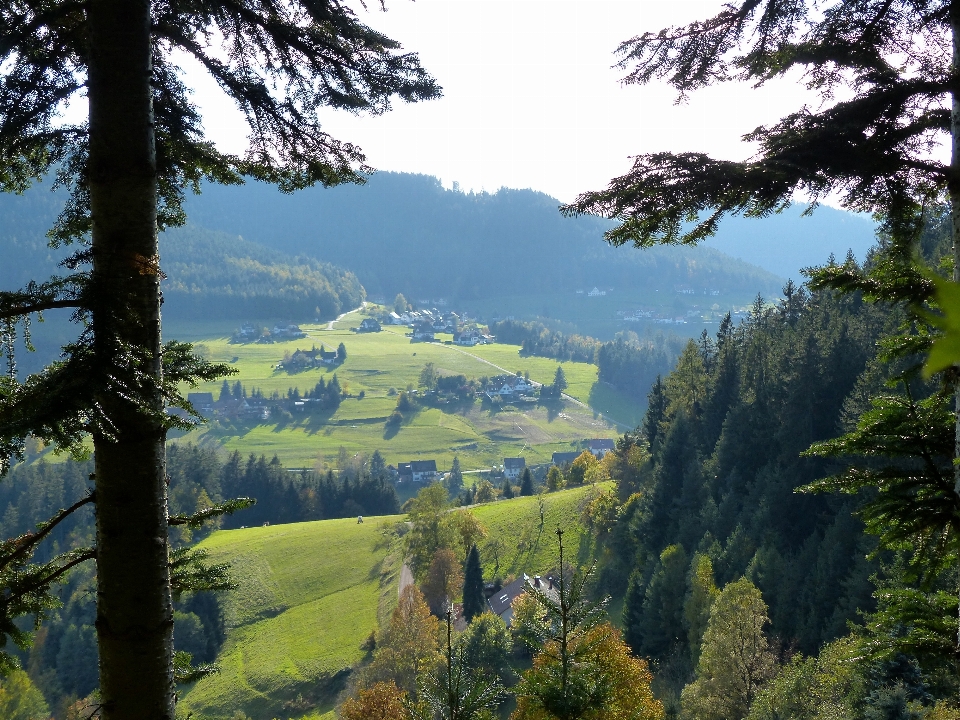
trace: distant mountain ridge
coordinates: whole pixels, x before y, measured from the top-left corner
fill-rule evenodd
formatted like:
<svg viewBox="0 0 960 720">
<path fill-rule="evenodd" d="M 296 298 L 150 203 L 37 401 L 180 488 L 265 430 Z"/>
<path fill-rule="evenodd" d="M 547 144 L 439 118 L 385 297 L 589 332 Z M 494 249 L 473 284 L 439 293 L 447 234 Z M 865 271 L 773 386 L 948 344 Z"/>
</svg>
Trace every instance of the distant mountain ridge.
<svg viewBox="0 0 960 720">
<path fill-rule="evenodd" d="M 383 172 L 373 175 L 365 186 L 344 186 L 331 189 L 311 188 L 288 196 L 258 182 L 240 186 L 205 186 L 202 196 L 188 198 L 187 211 L 193 222 L 267 245 L 289 254 L 315 256 L 353 270 L 370 293 L 392 298 L 399 291 L 410 297 L 446 297 L 465 302 L 495 294 L 532 295 L 600 286 L 642 285 L 669 290 L 680 284 L 768 293 L 779 291 L 781 278 L 710 248 L 658 248 L 641 253 L 629 248 L 613 248 L 602 242 L 602 233 L 611 223 L 595 217 L 565 218 L 559 214 L 557 200 L 533 190 L 502 189 L 495 193 L 467 194 L 443 188 L 439 180 L 430 176 Z"/>
<path fill-rule="evenodd" d="M 353 269 L 371 294 L 430 294 L 426 288 L 466 301 L 492 291 L 516 293 L 520 287 L 535 295 L 563 283 L 564 289 L 605 284 L 619 287 L 640 282 L 662 290 L 683 284 L 775 294 L 785 277 L 799 278 L 799 268 L 825 262 L 831 252 L 842 257 L 850 247 L 861 260 L 873 241 L 874 225 L 865 218 L 824 206 L 808 218 L 800 218 L 801 205 L 760 221 L 734 217 L 724 221 L 717 236 L 698 248 L 661 247 L 639 252 L 631 248 L 613 248 L 602 242 L 602 233 L 614 223 L 597 217 L 563 218 L 557 200 L 534 190 L 501 189 L 495 193 L 465 193 L 445 189 L 435 177 L 382 171 L 370 177 L 367 185 L 309 189 L 285 196 L 271 187 L 254 183 L 243 186 L 205 186 L 202 196 L 189 198 L 187 209 L 192 221 L 291 253 L 314 256 Z"/>
</svg>

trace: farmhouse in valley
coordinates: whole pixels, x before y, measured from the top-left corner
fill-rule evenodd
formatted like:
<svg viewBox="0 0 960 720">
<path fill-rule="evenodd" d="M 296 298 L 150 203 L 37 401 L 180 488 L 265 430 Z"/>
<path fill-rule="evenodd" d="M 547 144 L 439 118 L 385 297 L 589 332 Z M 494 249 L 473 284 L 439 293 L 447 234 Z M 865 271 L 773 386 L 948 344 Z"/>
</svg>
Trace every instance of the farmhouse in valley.
<svg viewBox="0 0 960 720">
<path fill-rule="evenodd" d="M 503 472 L 505 477 L 511 480 L 517 480 L 520 476 L 525 468 L 525 458 L 521 457 L 516 458 L 504 458 L 503 463 Z"/>
<path fill-rule="evenodd" d="M 599 459 L 602 459 L 608 452 L 612 452 L 615 448 L 615 442 L 611 439 L 591 439 L 589 442 L 589 449 L 592 454 Z"/>
<path fill-rule="evenodd" d="M 213 413 L 214 407 L 214 400 L 212 392 L 193 392 L 188 394 L 187 399 L 196 411 L 203 415 L 208 415 Z"/>
<path fill-rule="evenodd" d="M 435 460 L 421 460 L 404 463 L 398 463 L 398 482 L 415 482 L 420 483 L 431 482 L 438 477 L 437 465 Z"/>
</svg>

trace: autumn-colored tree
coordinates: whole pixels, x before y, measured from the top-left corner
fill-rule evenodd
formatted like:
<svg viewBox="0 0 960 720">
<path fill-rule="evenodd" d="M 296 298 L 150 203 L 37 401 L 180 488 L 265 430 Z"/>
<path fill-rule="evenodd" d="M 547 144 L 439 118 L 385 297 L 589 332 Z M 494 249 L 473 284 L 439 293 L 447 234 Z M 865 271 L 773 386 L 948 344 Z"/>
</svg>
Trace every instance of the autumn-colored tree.
<svg viewBox="0 0 960 720">
<path fill-rule="evenodd" d="M 535 698 L 527 695 L 520 697 L 516 710 L 510 720 L 558 720 L 562 718 L 578 718 L 584 720 L 661 720 L 664 716 L 663 704 L 655 698 L 651 689 L 652 677 L 646 661 L 633 656 L 617 630 L 608 624 L 602 624 L 576 640 L 576 644 L 581 663 L 592 665 L 592 671 L 604 690 L 602 697 L 598 697 L 596 703 L 575 715 L 557 715 L 550 712 Z M 534 678 L 548 669 L 555 656 L 541 652 L 535 657 L 533 669 L 527 676 Z"/>
<path fill-rule="evenodd" d="M 759 590 L 748 580 L 743 578 L 725 586 L 713 605 L 701 648 L 696 679 L 684 689 L 681 698 L 681 713 L 683 720 L 738 720 L 745 717 L 760 688 L 776 674 L 776 661 L 764 632 L 765 625 L 769 623 L 766 606 Z"/>
<path fill-rule="evenodd" d="M 597 488 L 592 488 L 590 493 L 584 502 L 581 514 L 581 521 L 585 527 L 599 537 L 603 536 L 611 530 L 616 522 L 620 506 L 613 490 L 601 490 Z"/>
<path fill-rule="evenodd" d="M 714 580 L 714 573 L 712 563 L 708 556 L 696 554 L 691 564 L 690 581 L 690 590 L 684 605 L 684 617 L 688 630 L 688 637 L 691 657 L 695 665 L 699 658 L 701 645 L 709 620 L 711 608 L 719 593 Z"/>
<path fill-rule="evenodd" d="M 597 602 L 588 599 L 586 589 L 589 572 L 570 572 L 565 568 L 562 542 L 563 530 L 558 527 L 558 572 L 556 586 L 548 593 L 538 587 L 527 591 L 540 608 L 532 616 L 532 625 L 520 629 L 530 642 L 539 643 L 539 648 L 534 658 L 534 666 L 526 672 L 516 692 L 525 711 L 533 714 L 519 717 L 537 717 L 538 708 L 559 720 L 579 720 L 590 708 L 601 707 L 609 698 L 609 685 L 595 658 L 590 655 L 591 645 L 583 641 L 590 634 L 594 644 L 599 637 L 590 633 L 603 624 L 607 597 Z M 520 620 L 515 614 L 514 627 Z"/>
<path fill-rule="evenodd" d="M 339 710 L 340 720 L 408 720 L 410 716 L 404 701 L 408 694 L 391 682 L 377 682 L 368 688 L 359 690 L 356 696 L 345 701 Z"/>
<path fill-rule="evenodd" d="M 857 717 L 857 696 L 863 693 L 858 686 L 864 682 L 856 659 L 863 657 L 863 649 L 856 637 L 849 636 L 826 645 L 814 659 L 798 655 L 780 669 L 779 673 L 760 692 L 750 708 L 749 720 L 778 720 L 783 717 L 792 720 L 826 720 L 830 718 Z M 935 717 L 932 713 L 925 718 Z"/>
<path fill-rule="evenodd" d="M 0 681 L 0 718 L 7 720 L 47 720 L 51 714 L 42 694 L 34 685 L 27 674 L 21 670 L 14 670 Z"/>
<path fill-rule="evenodd" d="M 440 650 L 441 626 L 437 618 L 432 616 L 422 594 L 416 586 L 411 584 L 404 588 L 387 628 L 380 634 L 373 660 L 360 674 L 359 685 L 363 687 L 371 687 L 378 682 L 392 682 L 408 693 L 415 693 L 418 676 L 434 668 L 441 659 Z"/>
<path fill-rule="evenodd" d="M 592 467 L 598 463 L 597 459 L 589 450 L 585 450 L 572 462 L 569 473 L 569 484 L 576 486 L 583 485 L 588 472 Z"/>
<path fill-rule="evenodd" d="M 408 515 L 412 526 L 406 537 L 406 548 L 414 575 L 418 578 L 423 578 L 430 565 L 437 549 L 453 547 L 456 541 L 454 531 L 448 516 L 448 492 L 440 483 L 433 483 L 419 491 L 411 503 Z"/>
<path fill-rule="evenodd" d="M 585 482 L 591 484 L 595 484 L 607 481 L 611 479 L 613 471 L 616 465 L 616 459 L 614 453 L 610 452 L 605 454 L 599 461 L 592 464 L 587 468 L 584 477 Z"/>
<path fill-rule="evenodd" d="M 448 604 L 458 596 L 463 585 L 463 573 L 460 561 L 452 550 L 446 548 L 442 548 L 436 551 L 422 586 L 424 596 L 432 612 L 438 616 L 443 616 L 446 611 Z"/>
<path fill-rule="evenodd" d="M 455 532 L 459 542 L 459 548 L 462 552 L 461 557 L 466 557 L 472 547 L 479 544 L 487 535 L 487 529 L 477 517 L 468 510 L 462 509 L 448 514 L 445 520 Z"/>
<path fill-rule="evenodd" d="M 475 493 L 475 503 L 483 503 L 492 502 L 496 497 L 496 490 L 490 481 L 486 479 L 482 479 L 476 484 Z"/>
</svg>

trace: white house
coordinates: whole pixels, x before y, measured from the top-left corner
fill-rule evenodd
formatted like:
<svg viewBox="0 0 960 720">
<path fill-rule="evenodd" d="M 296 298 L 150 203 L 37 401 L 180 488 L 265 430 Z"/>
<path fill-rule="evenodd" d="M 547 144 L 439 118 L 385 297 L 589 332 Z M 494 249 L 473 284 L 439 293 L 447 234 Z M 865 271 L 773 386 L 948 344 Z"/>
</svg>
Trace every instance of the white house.
<svg viewBox="0 0 960 720">
<path fill-rule="evenodd" d="M 592 454 L 599 459 L 601 459 L 609 452 L 613 451 L 615 448 L 615 442 L 611 439 L 591 439 L 589 442 L 589 449 Z"/>
<path fill-rule="evenodd" d="M 525 458 L 521 457 L 517 458 L 504 458 L 503 463 L 503 472 L 505 477 L 511 480 L 517 480 L 520 476 L 525 468 Z"/>
<path fill-rule="evenodd" d="M 438 473 L 435 460 L 424 460 L 420 461 L 412 461 L 409 463 L 413 482 L 430 482 L 437 477 Z"/>
<path fill-rule="evenodd" d="M 480 332 L 477 328 L 472 328 L 463 331 L 456 335 L 454 341 L 457 345 L 466 346 L 474 346 L 482 341 L 482 336 Z"/>
</svg>

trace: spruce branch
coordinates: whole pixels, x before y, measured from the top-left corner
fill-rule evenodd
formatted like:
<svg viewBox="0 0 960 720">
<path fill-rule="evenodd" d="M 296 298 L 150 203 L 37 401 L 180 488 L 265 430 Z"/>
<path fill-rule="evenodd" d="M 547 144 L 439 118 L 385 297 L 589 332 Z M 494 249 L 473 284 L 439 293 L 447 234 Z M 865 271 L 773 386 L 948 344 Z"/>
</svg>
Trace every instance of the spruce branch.
<svg viewBox="0 0 960 720">
<path fill-rule="evenodd" d="M 191 515 L 176 515 L 168 518 L 168 524 L 172 526 L 184 525 L 196 529 L 200 528 L 206 521 L 225 515 L 231 515 L 235 512 L 251 507 L 256 504 L 256 499 L 243 497 L 231 500 L 199 511 Z"/>
</svg>

